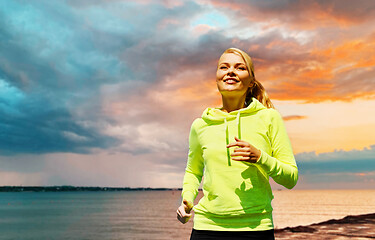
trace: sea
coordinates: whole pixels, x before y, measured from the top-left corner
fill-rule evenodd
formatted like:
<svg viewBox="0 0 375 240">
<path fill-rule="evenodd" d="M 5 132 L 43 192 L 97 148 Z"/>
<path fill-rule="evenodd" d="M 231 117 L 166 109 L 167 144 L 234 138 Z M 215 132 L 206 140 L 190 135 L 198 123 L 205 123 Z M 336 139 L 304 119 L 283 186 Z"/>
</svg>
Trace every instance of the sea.
<svg viewBox="0 0 375 240">
<path fill-rule="evenodd" d="M 151 239 L 189 239 L 193 223 L 181 224 L 176 218 L 176 210 L 181 201 L 180 191 L 172 190 L 168 191 L 124 191 L 112 192 L 108 191 L 94 192 L 0 192 L 0 239 L 33 240 L 73 239 L 82 240 Z M 280 228 L 302 225 L 307 225 L 332 219 L 339 219 L 349 215 L 355 215 L 375 212 L 375 190 L 275 190 L 273 204 L 274 210 L 273 214 L 275 227 Z M 201 191 L 196 199 L 201 198 Z"/>
</svg>

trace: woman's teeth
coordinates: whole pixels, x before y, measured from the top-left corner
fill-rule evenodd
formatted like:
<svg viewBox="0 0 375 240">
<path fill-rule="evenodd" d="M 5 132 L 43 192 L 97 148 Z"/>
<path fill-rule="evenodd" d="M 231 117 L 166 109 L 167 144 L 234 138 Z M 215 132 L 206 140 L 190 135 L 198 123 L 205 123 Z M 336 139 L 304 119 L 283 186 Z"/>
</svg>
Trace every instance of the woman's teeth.
<svg viewBox="0 0 375 240">
<path fill-rule="evenodd" d="M 234 79 L 226 79 L 228 80 L 223 81 L 229 84 L 231 84 L 239 82 L 240 81 L 238 81 Z"/>
</svg>

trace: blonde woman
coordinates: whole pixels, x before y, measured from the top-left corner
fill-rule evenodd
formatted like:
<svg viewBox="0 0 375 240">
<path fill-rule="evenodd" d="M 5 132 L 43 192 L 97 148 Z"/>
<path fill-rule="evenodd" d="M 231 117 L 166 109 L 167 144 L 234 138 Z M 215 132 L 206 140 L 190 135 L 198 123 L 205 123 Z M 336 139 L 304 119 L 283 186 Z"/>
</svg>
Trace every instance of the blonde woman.
<svg viewBox="0 0 375 240">
<path fill-rule="evenodd" d="M 269 182 L 269 177 L 273 178 L 275 182 L 289 189 L 293 188 L 297 182 L 298 172 L 291 145 L 281 116 L 274 108 L 261 83 L 255 79 L 254 70 L 251 58 L 244 51 L 234 48 L 228 48 L 221 56 L 219 60 L 216 75 L 216 81 L 218 89 L 222 97 L 222 108 L 207 108 L 203 113 L 201 118 L 197 118 L 192 124 L 189 139 L 189 154 L 183 183 L 182 204 L 177 210 L 177 217 L 182 223 L 186 223 L 191 217 L 191 211 L 194 210 L 194 225 L 190 239 L 274 239 L 271 201 L 273 196 Z M 204 195 L 197 205 L 192 206 L 203 176 L 203 191 Z"/>
</svg>

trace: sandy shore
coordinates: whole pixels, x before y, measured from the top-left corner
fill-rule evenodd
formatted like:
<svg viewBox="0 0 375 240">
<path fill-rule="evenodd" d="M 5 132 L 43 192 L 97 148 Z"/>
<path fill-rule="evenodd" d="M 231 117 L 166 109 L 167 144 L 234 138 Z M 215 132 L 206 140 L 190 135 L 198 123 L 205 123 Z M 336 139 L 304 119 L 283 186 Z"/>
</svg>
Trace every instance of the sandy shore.
<svg viewBox="0 0 375 240">
<path fill-rule="evenodd" d="M 289 227 L 275 230 L 275 239 L 315 239 L 319 240 L 332 239 L 354 239 L 358 240 L 363 239 L 375 239 L 375 213 L 370 214 L 361 215 L 353 216 L 348 216 L 342 219 L 335 220 L 331 220 L 306 226 Z"/>
</svg>

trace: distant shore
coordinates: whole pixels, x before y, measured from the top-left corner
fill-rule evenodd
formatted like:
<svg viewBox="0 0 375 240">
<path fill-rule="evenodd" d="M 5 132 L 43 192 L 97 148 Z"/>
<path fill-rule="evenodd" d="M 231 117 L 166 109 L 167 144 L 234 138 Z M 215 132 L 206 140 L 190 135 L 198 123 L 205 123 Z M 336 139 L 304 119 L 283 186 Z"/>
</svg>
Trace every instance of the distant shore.
<svg viewBox="0 0 375 240">
<path fill-rule="evenodd" d="M 123 187 L 95 187 L 75 186 L 0 186 L 0 192 L 56 192 L 79 191 L 170 191 L 172 190 L 179 191 L 183 190 L 180 188 L 157 188 L 141 187 L 137 188 Z"/>
<path fill-rule="evenodd" d="M 345 217 L 341 219 L 334 219 L 326 221 L 305 226 L 288 227 L 281 229 L 275 229 L 275 235 L 276 239 L 310 239 L 314 240 L 327 239 L 375 239 L 375 213 L 369 213 L 371 214 L 356 215 L 354 216 L 350 215 Z"/>
</svg>

